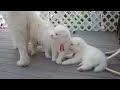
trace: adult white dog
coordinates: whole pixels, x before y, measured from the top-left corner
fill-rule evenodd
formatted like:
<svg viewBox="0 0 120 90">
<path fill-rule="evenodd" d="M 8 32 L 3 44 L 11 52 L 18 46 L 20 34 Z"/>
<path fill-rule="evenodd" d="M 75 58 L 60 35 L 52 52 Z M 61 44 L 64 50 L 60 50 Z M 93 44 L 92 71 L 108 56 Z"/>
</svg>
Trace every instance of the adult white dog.
<svg viewBox="0 0 120 90">
<path fill-rule="evenodd" d="M 94 70 L 95 72 L 104 71 L 102 70 L 106 69 L 107 65 L 107 59 L 105 55 L 98 49 L 94 47 L 89 45 L 82 39 L 78 37 L 73 37 L 71 40 L 71 44 L 70 49 L 74 51 L 75 53 L 74 57 L 70 59 L 63 62 L 62 64 L 65 65 L 79 63 L 80 67 L 78 69 L 79 71 L 83 70 L 82 71 L 90 70 L 89 69 L 95 68 Z"/>
<path fill-rule="evenodd" d="M 54 28 L 54 32 L 52 34 L 51 32 L 52 42 L 53 40 L 51 47 L 52 45 L 52 61 L 56 61 L 57 64 L 61 64 L 63 59 L 64 59 L 69 49 L 70 44 L 71 36 L 69 29 L 63 25 L 58 25 Z"/>
<path fill-rule="evenodd" d="M 43 42 L 43 38 L 44 40 L 48 40 L 47 37 L 48 37 L 45 32 L 47 32 L 51 29 L 51 25 L 49 25 L 49 23 L 45 21 L 41 18 L 40 17 L 40 12 L 36 11 L 6 11 L 5 10 L 4 15 L 6 15 L 5 19 L 8 25 L 8 27 L 10 30 L 12 37 L 12 38 L 15 48 L 18 48 L 20 55 L 20 59 L 17 63 L 17 65 L 21 66 L 25 66 L 29 65 L 30 61 L 30 59 L 28 55 L 28 44 L 30 40 L 31 46 L 31 54 L 35 54 L 36 47 L 37 43 L 42 44 L 42 45 L 46 43 Z M 46 57 L 51 57 L 47 54 L 46 52 Z M 47 53 L 47 50 L 46 51 Z"/>
</svg>

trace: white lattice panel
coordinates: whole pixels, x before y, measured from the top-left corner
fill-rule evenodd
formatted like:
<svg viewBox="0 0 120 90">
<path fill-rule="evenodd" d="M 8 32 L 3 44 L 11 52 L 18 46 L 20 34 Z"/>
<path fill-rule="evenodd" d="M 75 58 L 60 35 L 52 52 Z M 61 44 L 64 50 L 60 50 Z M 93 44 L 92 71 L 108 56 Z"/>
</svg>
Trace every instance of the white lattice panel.
<svg viewBox="0 0 120 90">
<path fill-rule="evenodd" d="M 111 32 L 116 30 L 116 28 L 118 20 L 119 15 L 119 11 L 43 11 L 42 10 L 41 15 L 44 18 L 42 19 L 48 20 L 55 26 L 59 24 L 63 24 L 65 25 L 72 30 L 77 30 L 86 31 L 84 30 L 91 31 L 111 31 Z"/>
</svg>

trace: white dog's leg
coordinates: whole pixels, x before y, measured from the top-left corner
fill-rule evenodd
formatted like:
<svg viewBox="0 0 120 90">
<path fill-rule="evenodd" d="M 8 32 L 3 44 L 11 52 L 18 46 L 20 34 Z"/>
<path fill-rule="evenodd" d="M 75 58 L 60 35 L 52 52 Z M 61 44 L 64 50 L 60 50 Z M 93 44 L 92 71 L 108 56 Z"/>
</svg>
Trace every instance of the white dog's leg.
<svg viewBox="0 0 120 90">
<path fill-rule="evenodd" d="M 56 61 L 57 64 L 62 64 L 62 60 L 65 58 L 66 52 L 61 52 L 61 54 L 60 52 Z"/>
<path fill-rule="evenodd" d="M 36 53 L 37 47 L 37 43 L 34 41 L 30 41 L 28 51 L 31 56 L 35 55 Z"/>
<path fill-rule="evenodd" d="M 57 51 L 53 45 L 52 46 L 52 61 L 56 61 L 57 57 Z"/>
<path fill-rule="evenodd" d="M 50 52 L 50 48 L 48 47 L 46 47 L 45 50 L 45 54 L 46 58 L 51 58 Z"/>
<path fill-rule="evenodd" d="M 14 38 L 15 37 L 11 36 L 13 47 L 13 49 L 17 49 L 16 43 Z"/>
<path fill-rule="evenodd" d="M 27 52 L 27 48 L 25 47 L 20 47 L 18 48 L 20 55 L 20 59 L 17 63 L 18 66 L 25 66 L 29 65 L 30 61 L 30 59 Z"/>
</svg>

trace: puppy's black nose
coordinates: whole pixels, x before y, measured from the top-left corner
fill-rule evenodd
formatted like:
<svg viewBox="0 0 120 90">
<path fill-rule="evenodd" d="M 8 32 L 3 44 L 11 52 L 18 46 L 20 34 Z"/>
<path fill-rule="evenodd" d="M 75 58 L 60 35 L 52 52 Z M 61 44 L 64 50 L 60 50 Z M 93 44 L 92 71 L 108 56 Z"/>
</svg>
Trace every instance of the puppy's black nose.
<svg viewBox="0 0 120 90">
<path fill-rule="evenodd" d="M 53 37 L 53 35 L 50 36 Z"/>
</svg>

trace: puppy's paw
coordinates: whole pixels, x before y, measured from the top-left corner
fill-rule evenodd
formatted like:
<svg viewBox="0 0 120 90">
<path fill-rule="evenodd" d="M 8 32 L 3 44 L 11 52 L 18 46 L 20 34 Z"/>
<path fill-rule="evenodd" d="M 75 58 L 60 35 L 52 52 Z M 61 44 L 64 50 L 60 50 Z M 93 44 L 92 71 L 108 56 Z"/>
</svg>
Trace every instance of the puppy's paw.
<svg viewBox="0 0 120 90">
<path fill-rule="evenodd" d="M 84 64 L 81 63 L 77 66 L 82 66 Z"/>
<path fill-rule="evenodd" d="M 76 70 L 81 71 L 87 71 L 93 68 L 91 67 L 93 66 L 89 66 L 83 65 L 81 66 Z"/>
<path fill-rule="evenodd" d="M 80 71 L 81 72 L 85 70 L 82 68 L 82 66 L 78 68 L 77 67 L 77 71 Z"/>
<path fill-rule="evenodd" d="M 62 61 L 61 60 L 57 60 L 56 63 L 58 64 L 62 64 Z"/>
<path fill-rule="evenodd" d="M 20 60 L 17 62 L 18 67 L 19 66 L 24 67 L 29 65 L 30 63 L 30 58 L 26 59 L 25 58 Z"/>
<path fill-rule="evenodd" d="M 63 61 L 62 64 L 63 65 L 68 65 L 69 64 L 69 60 L 65 60 L 67 61 Z"/>
</svg>

